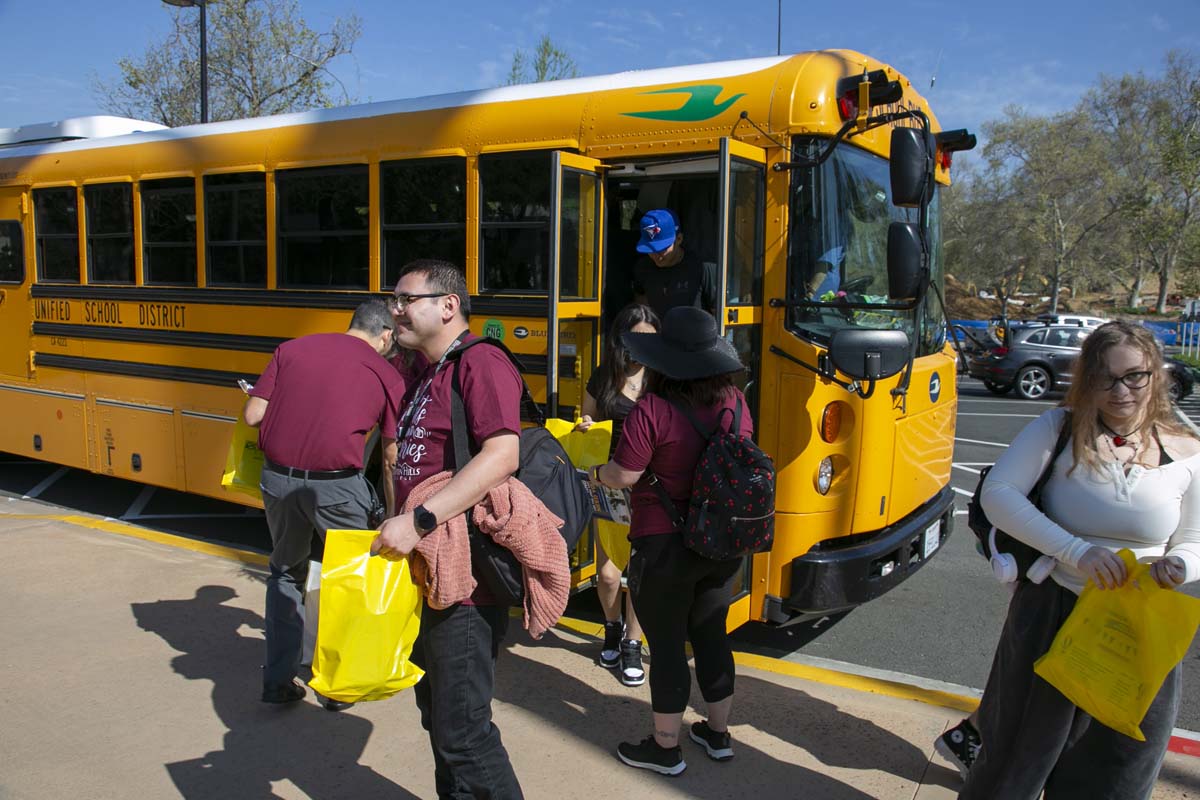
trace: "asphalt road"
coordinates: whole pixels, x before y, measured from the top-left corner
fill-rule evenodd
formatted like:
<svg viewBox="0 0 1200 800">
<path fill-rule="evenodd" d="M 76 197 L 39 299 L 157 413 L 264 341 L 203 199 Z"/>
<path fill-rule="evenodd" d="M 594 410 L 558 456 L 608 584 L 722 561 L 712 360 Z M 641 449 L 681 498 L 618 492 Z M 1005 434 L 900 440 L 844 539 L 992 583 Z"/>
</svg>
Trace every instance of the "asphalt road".
<svg viewBox="0 0 1200 800">
<path fill-rule="evenodd" d="M 961 378 L 959 414 L 952 483 L 959 492 L 955 531 L 934 559 L 910 579 L 884 597 L 839 617 L 785 629 L 751 624 L 735 633 L 740 647 L 796 660 L 819 658 L 842 663 L 848 669 L 878 670 L 982 689 L 1005 613 L 1009 593 L 992 576 L 987 562 L 975 551 L 974 538 L 965 523 L 965 504 L 976 483 L 979 468 L 990 464 L 1026 423 L 1061 399 L 1055 394 L 1046 403 L 994 397 L 977 381 Z M 262 552 L 269 550 L 269 534 L 260 510 L 31 461 L 0 453 L 0 491 L 127 521 L 159 530 Z M 1200 692 L 1185 690 L 1178 727 L 1200 731 Z M 1200 646 L 1195 641 L 1184 661 L 1185 686 L 1200 687 Z M 568 613 L 587 617 L 599 614 L 593 591 L 574 597 Z M 1200 397 L 1189 397 L 1180 406 L 1195 423 L 1200 424 Z M 1200 586 L 1188 592 L 1200 597 Z"/>
</svg>

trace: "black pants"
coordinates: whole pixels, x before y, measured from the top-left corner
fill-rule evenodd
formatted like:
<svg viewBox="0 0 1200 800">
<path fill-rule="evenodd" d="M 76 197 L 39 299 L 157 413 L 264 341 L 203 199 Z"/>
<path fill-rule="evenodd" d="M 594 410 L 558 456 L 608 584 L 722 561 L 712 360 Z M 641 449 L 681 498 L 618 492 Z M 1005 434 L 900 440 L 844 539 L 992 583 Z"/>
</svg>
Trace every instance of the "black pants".
<svg viewBox="0 0 1200 800">
<path fill-rule="evenodd" d="M 1149 798 L 1164 757 L 1178 711 L 1181 689 L 1179 665 L 1169 673 L 1140 726 L 1147 740 L 1141 743 L 1092 719 L 1033 671 L 1033 663 L 1048 651 L 1058 631 L 1074 607 L 1077 597 L 1048 578 L 1041 586 L 1022 580 L 1013 596 L 978 714 L 983 745 L 959 799 L 1036 800 L 1045 790 L 1044 800 L 1141 800 Z"/>
<path fill-rule="evenodd" d="M 681 713 L 686 709 L 690 693 L 690 680 L 685 641 L 690 641 L 693 649 L 697 681 L 706 703 L 718 702 L 732 695 L 734 690 L 734 662 L 726 631 L 726 621 L 732 594 L 733 580 L 744 560 L 716 561 L 705 558 L 686 548 L 679 533 L 634 538 L 630 563 L 628 584 L 635 611 L 645 633 L 652 655 L 649 677 L 653 712 L 662 713 Z"/>
<path fill-rule="evenodd" d="M 471 606 L 458 604 L 440 611 L 423 604 L 421 626 L 410 660 L 426 671 L 414 690 L 423 728 L 429 733 L 435 764 L 435 782 L 439 799 L 494 798 L 498 800 L 520 800 L 523 795 L 491 713 L 495 660 L 508 624 L 507 606 Z"/>
</svg>

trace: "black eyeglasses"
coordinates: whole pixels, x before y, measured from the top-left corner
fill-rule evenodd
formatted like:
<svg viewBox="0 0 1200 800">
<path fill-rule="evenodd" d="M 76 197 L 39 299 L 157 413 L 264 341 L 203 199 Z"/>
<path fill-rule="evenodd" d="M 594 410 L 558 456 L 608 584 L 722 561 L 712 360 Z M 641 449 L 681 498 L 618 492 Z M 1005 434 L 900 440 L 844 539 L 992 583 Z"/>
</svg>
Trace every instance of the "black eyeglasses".
<svg viewBox="0 0 1200 800">
<path fill-rule="evenodd" d="M 387 302 L 389 308 L 398 311 L 402 311 L 416 301 L 420 299 L 442 297 L 448 293 L 440 292 L 438 293 L 410 294 L 397 294 L 392 296 Z"/>
<path fill-rule="evenodd" d="M 1145 388 L 1148 384 L 1153 374 L 1149 371 L 1134 371 L 1111 379 L 1105 387 L 1103 378 L 1098 385 L 1106 391 L 1112 391 L 1116 386 L 1118 382 L 1124 384 L 1128 389 L 1135 390 Z"/>
</svg>

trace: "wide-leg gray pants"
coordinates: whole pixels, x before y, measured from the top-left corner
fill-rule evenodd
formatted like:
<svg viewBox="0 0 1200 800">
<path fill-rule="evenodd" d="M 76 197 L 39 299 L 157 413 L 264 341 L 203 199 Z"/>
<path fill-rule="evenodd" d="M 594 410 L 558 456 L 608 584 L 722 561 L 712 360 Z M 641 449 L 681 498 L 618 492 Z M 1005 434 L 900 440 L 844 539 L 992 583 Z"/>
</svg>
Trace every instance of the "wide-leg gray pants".
<svg viewBox="0 0 1200 800">
<path fill-rule="evenodd" d="M 1181 693 L 1180 666 L 1169 673 L 1140 727 L 1147 740 L 1141 743 L 1092 719 L 1033 671 L 1033 663 L 1048 651 L 1057 633 L 1076 603 L 1077 596 L 1048 578 L 1042 585 L 1021 581 L 1012 599 L 979 710 L 979 727 L 983 745 L 978 759 L 972 766 L 959 800 L 1037 800 L 1045 790 L 1045 800 L 1140 800 L 1149 798 L 1162 763 L 1177 715 Z"/>
<path fill-rule="evenodd" d="M 263 677 L 264 687 L 288 685 L 296 676 L 300 665 L 304 627 L 303 594 L 314 531 L 323 540 L 328 529 L 362 530 L 368 528 L 368 515 L 372 502 L 371 490 L 362 474 L 331 480 L 307 480 L 264 470 L 260 486 L 273 545 L 266 589 L 265 619 L 266 659 Z"/>
</svg>

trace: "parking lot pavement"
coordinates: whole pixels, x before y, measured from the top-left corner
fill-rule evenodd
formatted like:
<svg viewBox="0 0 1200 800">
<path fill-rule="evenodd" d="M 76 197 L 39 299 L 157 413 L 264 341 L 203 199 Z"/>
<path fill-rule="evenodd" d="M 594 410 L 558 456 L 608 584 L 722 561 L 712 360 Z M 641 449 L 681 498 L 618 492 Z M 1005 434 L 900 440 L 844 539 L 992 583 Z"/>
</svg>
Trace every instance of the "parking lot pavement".
<svg viewBox="0 0 1200 800">
<path fill-rule="evenodd" d="M 257 797 L 433 798 L 432 757 L 408 693 L 331 715 L 308 698 L 284 709 L 258 703 L 262 648 L 263 556 L 146 531 L 95 516 L 59 513 L 52 507 L 11 497 L 0 503 L 0 557 L 6 565 L 0 600 L 6 612 L 5 658 L 0 660 L 0 680 L 10 687 L 0 739 L 6 762 L 1 793 L 6 800 L 53 798 L 185 797 L 191 800 Z M 599 640 L 567 621 L 538 642 L 528 639 L 515 619 L 497 668 L 495 716 L 528 798 L 596 798 L 597 786 L 618 796 L 717 799 L 739 796 L 812 797 L 827 800 L 939 800 L 956 795 L 959 774 L 933 752 L 932 740 L 963 716 L 962 699 L 899 686 L 740 656 L 733 733 L 736 759 L 716 764 L 685 740 L 686 773 L 674 780 L 620 766 L 613 753 L 616 742 L 645 735 L 650 721 L 648 687 L 626 688 L 594 662 Z M 1154 800 L 1185 798 L 1200 781 L 1200 761 L 1171 754 Z M 699 718 L 699 697 L 684 722 Z M 54 580 L 48 567 L 71 580 Z"/>
</svg>

